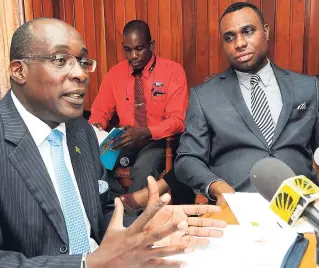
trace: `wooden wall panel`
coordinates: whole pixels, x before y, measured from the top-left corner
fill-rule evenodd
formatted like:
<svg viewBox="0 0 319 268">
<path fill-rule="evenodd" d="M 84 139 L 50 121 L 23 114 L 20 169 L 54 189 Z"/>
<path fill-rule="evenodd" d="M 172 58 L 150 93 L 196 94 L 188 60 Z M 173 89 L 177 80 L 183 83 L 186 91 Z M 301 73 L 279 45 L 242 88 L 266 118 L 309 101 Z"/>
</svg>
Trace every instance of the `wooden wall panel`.
<svg viewBox="0 0 319 268">
<path fill-rule="evenodd" d="M 100 61 L 106 61 L 107 63 L 107 67 L 108 69 L 115 65 L 117 63 L 116 48 L 115 27 L 114 8 L 115 8 L 113 0 L 104 0 L 104 10 L 106 25 L 106 34 L 105 32 L 106 38 L 106 52 L 107 56 L 105 60 L 105 58 L 97 59 Z"/>
<path fill-rule="evenodd" d="M 98 71 L 91 76 L 91 82 L 89 88 L 89 94 L 86 104 L 88 110 L 96 95 L 104 74 L 114 65 L 125 58 L 122 47 L 122 31 L 125 24 L 135 18 L 145 20 L 150 26 L 152 37 L 156 42 L 155 51 L 157 55 L 182 63 L 185 69 L 190 87 L 202 82 L 204 78 L 210 74 L 224 71 L 228 66 L 223 50 L 219 33 L 219 23 L 220 17 L 224 11 L 230 4 L 239 1 L 233 0 L 24 0 L 25 14 L 26 21 L 34 17 L 53 16 L 62 19 L 75 26 L 84 37 L 89 48 L 91 57 L 96 57 L 98 61 Z M 295 71 L 313 75 L 319 73 L 319 0 L 245 0 L 261 8 L 266 22 L 270 25 L 269 58 L 282 67 Z"/>
<path fill-rule="evenodd" d="M 9 58 L 10 50 L 10 45 L 13 33 L 24 21 L 24 15 L 23 0 L 12 0 L 10 1 L 0 1 L 0 99 L 5 95 L 10 87 L 10 75 L 8 67 L 10 63 L 10 56 Z"/>
<path fill-rule="evenodd" d="M 195 0 L 183 0 L 183 7 L 182 5 L 183 11 L 183 64 L 185 71 L 187 75 L 188 83 L 190 85 L 195 85 L 196 77 L 196 47 L 196 32 L 196 18 L 195 14 L 196 14 Z"/>
<path fill-rule="evenodd" d="M 275 22 L 276 8 L 276 0 L 270 0 L 266 1 L 262 1 L 261 9 L 263 13 L 263 16 L 266 22 L 269 26 L 270 30 L 269 35 L 269 51 L 268 55 L 271 60 L 275 59 L 274 58 L 275 50 L 275 45 L 276 39 L 275 41 L 276 34 L 275 36 L 276 26 Z"/>
<path fill-rule="evenodd" d="M 159 54 L 159 42 L 158 44 L 159 36 L 159 0 L 147 0 L 147 6 L 149 7 L 147 11 L 147 20 L 151 33 L 153 41 L 154 39 L 155 41 L 155 53 L 158 54 Z"/>
</svg>

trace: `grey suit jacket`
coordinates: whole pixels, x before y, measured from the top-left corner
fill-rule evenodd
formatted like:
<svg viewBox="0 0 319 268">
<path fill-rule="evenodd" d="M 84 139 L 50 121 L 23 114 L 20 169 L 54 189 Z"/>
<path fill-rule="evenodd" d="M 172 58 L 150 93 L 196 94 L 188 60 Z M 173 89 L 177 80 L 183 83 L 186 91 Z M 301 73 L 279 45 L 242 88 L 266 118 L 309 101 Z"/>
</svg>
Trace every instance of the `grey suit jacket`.
<svg viewBox="0 0 319 268">
<path fill-rule="evenodd" d="M 316 176 L 312 166 L 312 153 L 318 146 L 319 141 L 318 120 L 318 81 L 313 77 L 299 74 L 281 69 L 273 64 L 272 65 L 282 96 L 283 106 L 275 131 L 272 144 L 270 149 L 249 111 L 243 98 L 235 72 L 231 68 L 211 80 L 192 89 L 185 123 L 186 129 L 180 140 L 175 166 L 177 179 L 198 191 L 204 193 L 206 188 L 211 182 L 223 179 L 238 191 L 255 191 L 249 180 L 249 174 L 252 167 L 258 160 L 268 157 L 275 157 L 283 161 L 294 170 L 296 174 L 302 174 L 315 181 Z M 306 102 L 306 109 L 298 109 L 298 105 Z"/>
<path fill-rule="evenodd" d="M 44 163 L 31 135 L 15 107 L 9 93 L 0 102 L 0 242 L 0 267 L 80 267 L 81 255 L 68 256 L 68 236 L 61 208 L 51 180 Z M 91 225 L 91 235 L 99 244 L 106 230 L 98 186 L 98 180 L 106 180 L 106 174 L 100 163 L 99 156 L 98 143 L 94 131 L 85 119 L 78 119 L 66 124 L 67 142 L 75 175 L 87 216 Z M 75 146 L 79 147 L 81 152 L 76 154 Z"/>
</svg>

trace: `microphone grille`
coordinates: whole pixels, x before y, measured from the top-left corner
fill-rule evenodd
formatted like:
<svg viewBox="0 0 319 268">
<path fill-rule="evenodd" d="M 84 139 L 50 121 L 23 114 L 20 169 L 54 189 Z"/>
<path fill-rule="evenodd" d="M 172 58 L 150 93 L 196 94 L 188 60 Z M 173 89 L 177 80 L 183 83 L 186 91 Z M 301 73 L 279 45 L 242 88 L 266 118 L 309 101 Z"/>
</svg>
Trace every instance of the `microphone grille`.
<svg viewBox="0 0 319 268">
<path fill-rule="evenodd" d="M 269 201 L 270 201 L 283 181 L 287 179 L 295 176 L 295 174 L 290 167 L 283 162 L 278 159 L 274 158 L 265 158 L 258 161 L 253 167 L 250 174 L 250 179 L 252 184 L 263 197 Z"/>
</svg>

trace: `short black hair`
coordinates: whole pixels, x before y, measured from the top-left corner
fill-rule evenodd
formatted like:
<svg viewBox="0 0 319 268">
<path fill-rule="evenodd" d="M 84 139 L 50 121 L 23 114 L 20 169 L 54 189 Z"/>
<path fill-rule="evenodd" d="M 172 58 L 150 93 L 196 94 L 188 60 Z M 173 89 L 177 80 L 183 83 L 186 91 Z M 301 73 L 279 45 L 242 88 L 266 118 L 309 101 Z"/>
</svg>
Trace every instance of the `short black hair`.
<svg viewBox="0 0 319 268">
<path fill-rule="evenodd" d="M 37 18 L 32 20 L 31 20 L 21 25 L 14 33 L 11 41 L 10 52 L 10 61 L 17 59 L 21 59 L 21 57 L 28 55 L 31 53 L 35 43 L 39 41 L 37 37 L 31 32 L 30 27 L 33 23 L 39 20 L 47 20 L 50 18 Z"/>
<path fill-rule="evenodd" d="M 145 37 L 147 42 L 153 41 L 152 40 L 152 39 L 150 31 L 148 24 L 144 21 L 140 20 L 132 20 L 125 25 L 123 31 L 123 35 L 127 35 L 132 33 L 135 32 L 142 33 Z"/>
<path fill-rule="evenodd" d="M 254 5 L 250 3 L 244 2 L 236 2 L 231 5 L 225 10 L 220 19 L 219 24 L 220 24 L 222 19 L 226 14 L 234 12 L 242 9 L 247 7 L 253 9 L 257 14 L 260 19 L 260 20 L 263 26 L 265 23 L 265 21 L 263 16 L 259 8 Z"/>
</svg>

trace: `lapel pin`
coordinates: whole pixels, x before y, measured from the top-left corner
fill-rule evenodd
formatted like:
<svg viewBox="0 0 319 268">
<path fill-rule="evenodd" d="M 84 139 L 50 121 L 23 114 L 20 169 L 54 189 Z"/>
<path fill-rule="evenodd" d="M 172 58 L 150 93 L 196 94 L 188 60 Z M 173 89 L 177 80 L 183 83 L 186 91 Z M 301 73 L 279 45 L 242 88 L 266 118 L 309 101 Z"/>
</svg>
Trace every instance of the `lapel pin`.
<svg viewBox="0 0 319 268">
<path fill-rule="evenodd" d="M 75 146 L 75 152 L 81 154 L 80 148 L 77 146 Z"/>
</svg>

